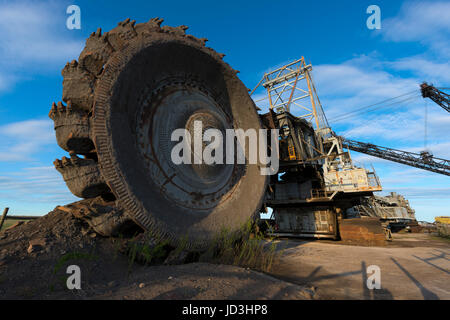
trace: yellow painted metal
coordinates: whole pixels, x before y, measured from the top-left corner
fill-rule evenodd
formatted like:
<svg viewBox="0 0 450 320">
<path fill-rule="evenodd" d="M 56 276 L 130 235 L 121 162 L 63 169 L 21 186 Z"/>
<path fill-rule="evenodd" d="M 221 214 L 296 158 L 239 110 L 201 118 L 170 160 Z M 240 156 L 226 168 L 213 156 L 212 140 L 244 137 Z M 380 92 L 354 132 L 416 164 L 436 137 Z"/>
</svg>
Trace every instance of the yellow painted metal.
<svg viewBox="0 0 450 320">
<path fill-rule="evenodd" d="M 291 92 L 287 106 L 288 111 L 290 111 L 290 104 L 291 104 L 294 93 L 294 92 L 296 89 L 297 84 L 300 73 L 301 72 L 298 72 L 295 79 L 294 85 Z M 303 63 L 304 65 L 304 61 L 302 56 Z M 302 66 L 299 67 L 299 68 L 300 69 Z"/>
<path fill-rule="evenodd" d="M 270 109 L 271 111 L 273 108 L 272 101 L 271 92 L 270 94 L 270 89 L 268 86 L 267 90 L 269 99 Z"/>
<path fill-rule="evenodd" d="M 305 69 L 305 75 L 307 82 L 309 93 L 309 94 L 311 101 L 312 109 L 316 124 L 318 130 L 320 127 L 316 109 L 314 97 L 311 86 L 311 81 L 309 73 L 309 71 Z M 304 60 L 303 63 L 304 65 Z M 303 57 L 302 58 L 303 60 Z"/>
<path fill-rule="evenodd" d="M 291 160 L 296 160 L 295 150 L 294 146 L 290 146 L 289 148 L 288 146 L 289 158 Z"/>
<path fill-rule="evenodd" d="M 450 226 L 450 216 L 439 216 L 435 217 L 435 222 L 438 223 L 445 224 L 449 224 Z"/>
</svg>

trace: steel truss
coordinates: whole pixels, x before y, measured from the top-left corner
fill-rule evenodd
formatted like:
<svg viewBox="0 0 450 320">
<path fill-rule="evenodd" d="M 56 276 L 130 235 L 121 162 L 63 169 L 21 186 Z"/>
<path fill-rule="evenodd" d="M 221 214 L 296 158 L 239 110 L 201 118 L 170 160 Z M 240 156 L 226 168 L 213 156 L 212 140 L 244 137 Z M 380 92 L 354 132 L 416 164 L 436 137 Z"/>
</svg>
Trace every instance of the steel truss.
<svg viewBox="0 0 450 320">
<path fill-rule="evenodd" d="M 314 124 L 317 129 L 329 127 L 327 120 L 324 113 L 313 83 L 311 73 L 312 68 L 311 64 L 306 65 L 304 57 L 270 72 L 266 73 L 251 93 L 251 96 L 260 85 L 268 92 L 264 97 L 255 101 L 256 104 L 262 103 L 268 99 L 269 108 L 277 113 L 288 112 L 299 118 L 304 119 Z"/>
<path fill-rule="evenodd" d="M 450 160 L 433 157 L 430 153 L 426 152 L 416 153 L 383 147 L 371 144 L 347 139 L 343 139 L 343 147 L 353 151 L 359 152 L 380 158 L 400 163 L 422 169 L 450 176 Z"/>
</svg>

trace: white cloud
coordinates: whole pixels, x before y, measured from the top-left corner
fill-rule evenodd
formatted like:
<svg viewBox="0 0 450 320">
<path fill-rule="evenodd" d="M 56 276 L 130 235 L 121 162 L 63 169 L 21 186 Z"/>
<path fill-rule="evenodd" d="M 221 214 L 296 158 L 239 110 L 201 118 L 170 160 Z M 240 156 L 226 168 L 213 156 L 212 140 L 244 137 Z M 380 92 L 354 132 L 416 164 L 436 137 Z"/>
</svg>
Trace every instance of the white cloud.
<svg viewBox="0 0 450 320">
<path fill-rule="evenodd" d="M 415 76 L 420 77 L 422 81 L 430 82 L 439 87 L 440 86 L 450 83 L 450 66 L 448 61 L 442 62 L 436 62 L 426 58 L 422 56 L 417 56 L 413 57 L 408 57 L 397 60 L 388 64 L 395 70 L 408 71 L 412 72 Z"/>
<path fill-rule="evenodd" d="M 378 140 L 389 140 L 399 144 L 407 142 L 419 142 L 422 148 L 424 144 L 425 134 L 425 122 L 424 118 L 425 110 L 425 102 L 407 106 L 408 110 L 387 110 L 386 112 L 372 115 L 361 114 L 355 118 L 345 120 L 347 129 L 341 132 L 345 137 L 354 139 L 375 138 Z M 426 125 L 427 137 L 426 135 L 427 147 L 442 145 L 446 140 L 442 133 L 445 132 L 450 125 L 450 117 L 442 110 L 437 105 L 433 105 L 433 110 L 429 105 Z M 403 147 L 413 151 L 418 148 Z"/>
<path fill-rule="evenodd" d="M 405 2 L 401 9 L 399 14 L 395 17 L 386 19 L 383 22 L 383 27 L 385 30 L 385 35 L 389 40 L 398 41 L 420 41 L 437 34 L 450 33 L 450 4 L 448 1 L 428 2 L 416 2 Z"/>
<path fill-rule="evenodd" d="M 419 80 L 412 78 L 401 78 L 394 75 L 386 69 L 386 63 L 372 56 L 362 56 L 357 58 L 351 59 L 340 64 L 331 64 L 319 65 L 314 67 L 314 77 L 321 101 L 330 121 L 335 117 L 359 108 L 410 92 L 416 92 L 419 96 Z"/>
<path fill-rule="evenodd" d="M 0 52 L 4 59 L 10 60 L 7 62 L 54 62 L 55 59 L 66 59 L 73 56 L 81 51 L 82 42 L 68 38 L 65 24 L 63 19 L 58 19 L 57 11 L 62 18 L 65 12 L 63 7 L 53 2 L 42 2 L 21 1 L 12 3 L 0 3 Z"/>
<path fill-rule="evenodd" d="M 429 46 L 436 52 L 443 56 L 450 57 L 450 46 L 448 41 L 450 34 L 450 2 L 446 1 L 440 1 L 436 2 L 424 1 L 421 2 L 415 1 L 413 2 L 405 2 L 402 6 L 400 12 L 397 16 L 383 20 L 382 32 L 386 40 L 399 42 L 412 41 L 416 41 Z"/>
<path fill-rule="evenodd" d="M 44 214 L 53 208 L 59 203 L 63 204 L 78 200 L 69 191 L 62 177 L 53 166 L 42 165 L 42 158 L 46 157 L 45 152 L 56 146 L 52 120 L 33 119 L 0 126 L 0 202 L 6 203 L 13 208 L 15 214 Z"/>
<path fill-rule="evenodd" d="M 355 95 L 363 96 L 368 98 L 377 97 L 392 97 L 404 93 L 406 88 L 418 87 L 415 82 L 408 79 L 400 79 L 396 78 L 386 71 L 377 70 L 373 70 L 369 61 L 362 67 L 353 64 L 351 60 L 339 65 L 320 65 L 315 67 L 315 78 L 318 86 L 322 91 L 326 91 L 326 94 Z"/>
<path fill-rule="evenodd" d="M 76 58 L 85 43 L 82 39 L 74 39 L 74 33 L 69 33 L 65 25 L 65 9 L 62 4 L 54 1 L 24 1 L 15 2 L 5 1 L 0 2 L 0 54 L 2 58 L 0 62 L 0 91 L 10 88 L 15 82 L 22 78 L 41 71 L 45 68 L 59 68 L 67 61 Z"/>
<path fill-rule="evenodd" d="M 33 156 L 42 151 L 45 146 L 51 144 L 55 144 L 55 137 L 53 128 L 53 124 L 51 120 L 26 120 L 5 125 L 0 127 L 0 161 L 23 161 L 30 160 Z"/>
<path fill-rule="evenodd" d="M 4 173 L 0 174 L 0 199 L 8 202 L 17 201 L 23 208 L 18 208 L 19 211 L 23 211 L 24 208 L 33 208 L 36 202 L 44 204 L 49 204 L 49 209 L 59 203 L 68 203 L 79 199 L 73 196 L 67 188 L 60 174 L 56 171 L 54 167 L 45 166 L 43 167 L 31 167 L 22 169 L 20 172 Z"/>
</svg>

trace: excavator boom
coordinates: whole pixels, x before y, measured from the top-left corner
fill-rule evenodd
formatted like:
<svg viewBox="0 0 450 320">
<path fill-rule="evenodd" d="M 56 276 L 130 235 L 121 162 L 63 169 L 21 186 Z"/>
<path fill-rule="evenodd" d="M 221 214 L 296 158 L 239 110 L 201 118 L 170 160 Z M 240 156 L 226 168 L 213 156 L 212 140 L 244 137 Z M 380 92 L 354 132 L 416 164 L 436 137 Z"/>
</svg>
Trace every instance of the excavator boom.
<svg viewBox="0 0 450 320">
<path fill-rule="evenodd" d="M 450 95 L 447 94 L 436 88 L 435 87 L 424 82 L 420 85 L 421 89 L 422 97 L 425 98 L 429 98 L 448 112 L 450 112 Z"/>
<path fill-rule="evenodd" d="M 373 144 L 356 141 L 347 139 L 343 139 L 343 147 L 353 151 L 364 153 L 369 155 L 388 160 L 434 172 L 450 176 L 450 160 L 433 157 L 430 153 L 424 151 L 419 154 L 375 145 Z"/>
</svg>

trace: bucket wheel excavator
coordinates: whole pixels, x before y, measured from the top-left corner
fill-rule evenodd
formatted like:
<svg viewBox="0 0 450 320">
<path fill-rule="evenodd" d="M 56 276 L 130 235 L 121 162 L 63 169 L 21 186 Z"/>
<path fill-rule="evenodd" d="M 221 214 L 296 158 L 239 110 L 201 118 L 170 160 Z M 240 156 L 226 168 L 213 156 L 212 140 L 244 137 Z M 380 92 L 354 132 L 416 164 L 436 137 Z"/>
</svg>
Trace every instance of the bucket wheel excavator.
<svg viewBox="0 0 450 320">
<path fill-rule="evenodd" d="M 272 207 L 276 220 L 276 233 L 303 236 L 359 239 L 379 241 L 384 240 L 384 231 L 375 220 L 366 220 L 364 225 L 344 221 L 345 209 L 359 204 L 360 198 L 382 189 L 375 172 L 353 166 L 349 153 L 343 147 L 352 148 L 350 143 L 335 135 L 328 124 L 312 82 L 311 67 L 303 58 L 266 74 L 257 86 L 266 89 L 268 113 L 260 114 L 246 87 L 237 77 L 237 72 L 223 61 L 223 55 L 205 46 L 207 39 L 200 39 L 186 33 L 187 27 L 161 26 L 163 19 L 155 18 L 145 23 L 137 24 L 129 19 L 119 23 L 117 27 L 105 33 L 99 29 L 91 34 L 78 59 L 66 64 L 62 71 L 63 81 L 62 101 L 52 105 L 49 116 L 54 122 L 57 144 L 70 155 L 54 162 L 55 167 L 62 175 L 69 189 L 75 196 L 86 199 L 68 206 L 74 214 L 84 219 L 99 233 L 105 236 L 118 234 L 128 227 L 138 226 L 154 237 L 176 245 L 182 238 L 191 249 L 202 248 L 222 230 L 237 231 L 248 221 L 257 217 L 263 208 Z M 177 142 L 171 135 L 177 129 L 183 129 L 192 136 L 198 120 L 203 124 L 202 133 L 211 128 L 219 130 L 224 136 L 229 129 L 278 129 L 280 171 L 273 176 L 262 175 L 259 170 L 267 164 L 248 162 L 186 163 L 176 164 L 171 154 Z M 195 157 L 196 147 L 191 145 L 189 157 Z M 293 115 L 295 107 L 300 114 Z"/>
</svg>

